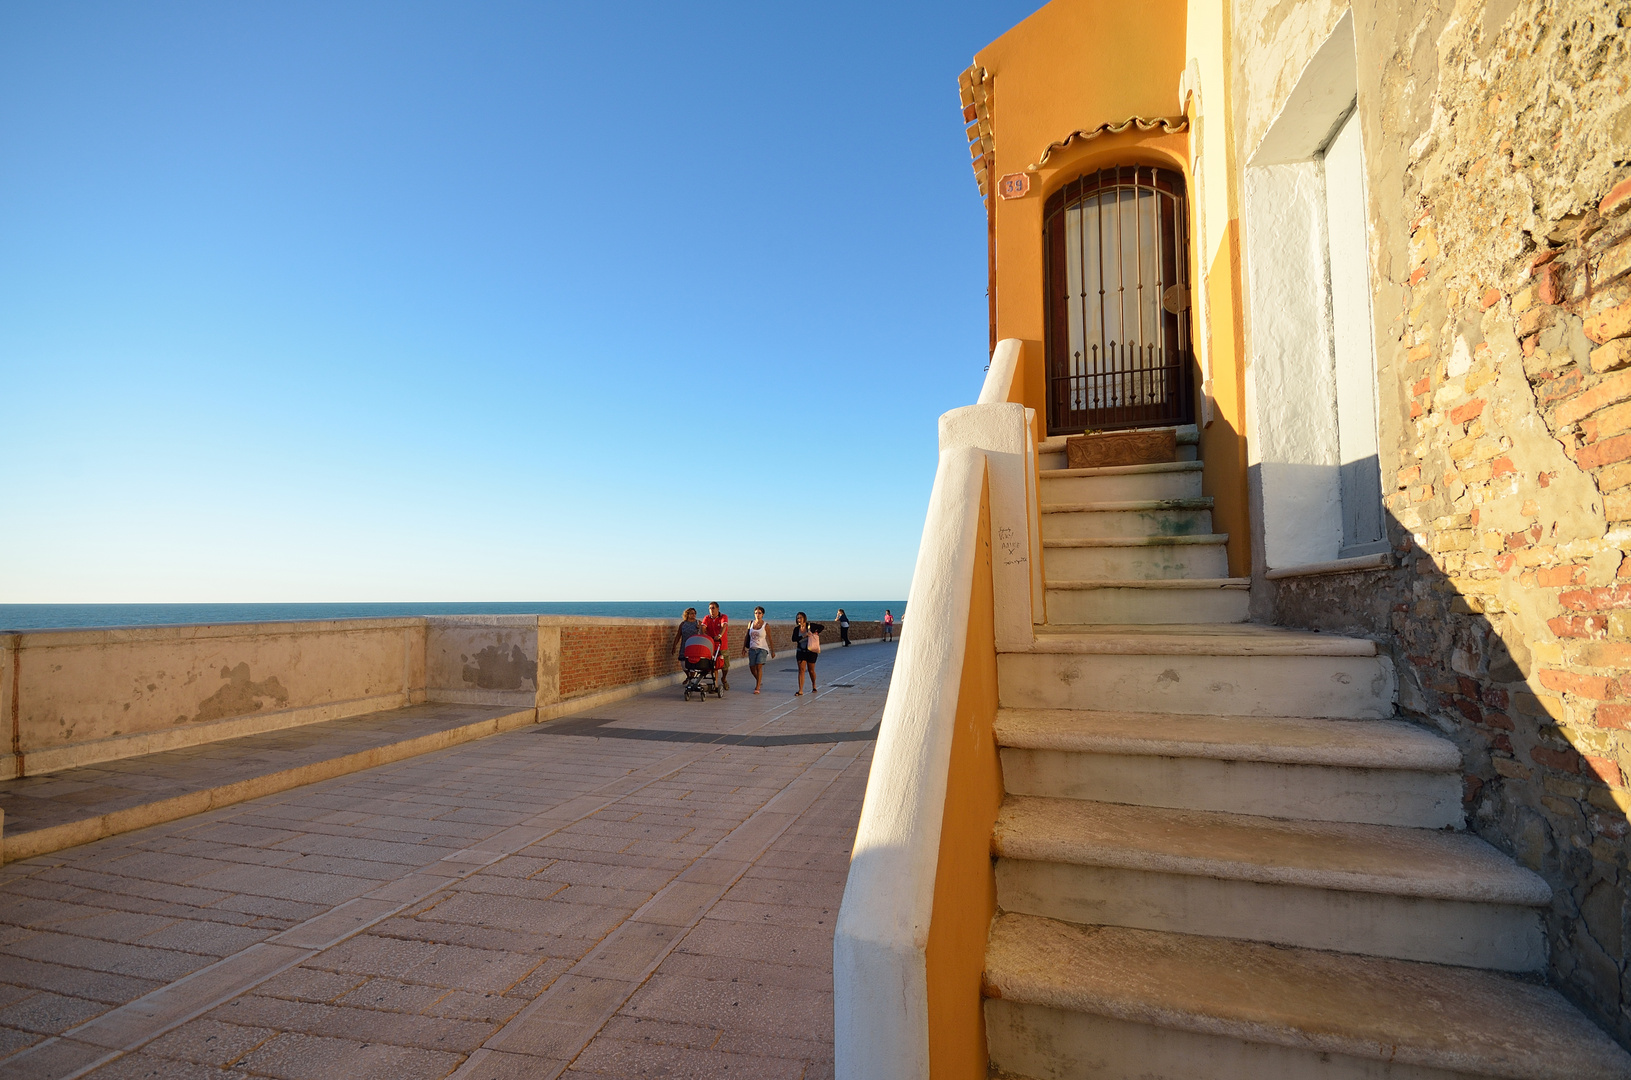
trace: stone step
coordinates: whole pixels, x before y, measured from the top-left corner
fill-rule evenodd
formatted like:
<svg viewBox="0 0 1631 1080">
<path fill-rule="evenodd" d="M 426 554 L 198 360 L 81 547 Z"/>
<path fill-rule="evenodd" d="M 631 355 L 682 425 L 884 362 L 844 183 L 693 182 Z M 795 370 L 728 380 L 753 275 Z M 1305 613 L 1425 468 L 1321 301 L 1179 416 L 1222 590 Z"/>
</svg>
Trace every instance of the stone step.
<svg viewBox="0 0 1631 1080">
<path fill-rule="evenodd" d="M 1047 437 L 1037 444 L 1038 469 L 1068 468 L 1066 445 L 1067 434 Z M 1176 459 L 1180 461 L 1194 461 L 1198 455 L 1198 429 L 1195 424 L 1178 426 L 1174 429 L 1176 436 Z M 1156 429 L 1136 429 L 1141 430 L 1160 430 Z"/>
<path fill-rule="evenodd" d="M 994 722 L 1006 791 L 1015 794 L 1303 819 L 1431 828 L 1463 827 L 1461 754 L 1451 742 L 1418 726 L 1396 721 L 1339 721 L 1293 717 L 1186 716 L 1163 714 L 1058 710 L 1001 709 Z"/>
<path fill-rule="evenodd" d="M 1070 799 L 1009 796 L 1003 803 L 994 832 L 999 908 L 1085 924 L 1116 925 L 1508 971 L 1544 970 L 1547 948 L 1537 909 L 1551 902 L 1546 882 L 1472 834 L 1365 824 L 1302 821 L 1215 812 L 1144 807 Z"/>
<path fill-rule="evenodd" d="M 1043 540 L 1045 579 L 1085 580 L 1221 579 L 1228 576 L 1226 534 L 1202 534 L 1188 536 L 1108 537 Z"/>
<path fill-rule="evenodd" d="M 1432 1080 L 1495 1076 L 1509 1080 L 1622 1080 L 1631 1074 L 1631 1057 L 1553 989 L 1511 975 L 1474 969 L 1119 927 L 1086 927 L 1024 914 L 1002 914 L 994 921 L 988 942 L 984 987 L 990 1060 L 995 1070 L 1056 1080 L 1142 1080 L 1180 1077 L 1189 1080 Z"/>
<path fill-rule="evenodd" d="M 1111 702 L 1129 711 L 1232 716 L 1298 716 L 1329 719 L 1388 719 L 1394 715 L 1395 681 L 1390 659 L 1374 654 L 1374 643 L 1332 635 L 1204 634 L 1189 626 L 1172 635 L 1130 633 L 1119 626 L 1113 633 L 1039 637 L 1027 650 L 998 653 L 999 703 L 1003 708 L 1088 709 Z"/>
<path fill-rule="evenodd" d="M 1041 533 L 1044 540 L 1074 538 L 1128 536 L 1185 536 L 1211 533 L 1213 500 L 1209 496 L 1195 499 L 1154 499 L 1112 502 L 1047 504 L 1041 507 Z"/>
<path fill-rule="evenodd" d="M 1249 618 L 1249 578 L 1145 579 L 1141 580 L 1050 580 L 1045 583 L 1048 620 L 1055 624 L 1169 624 L 1183 622 L 1240 623 Z"/>
<path fill-rule="evenodd" d="M 1051 504 L 1134 500 L 1185 499 L 1201 497 L 1202 462 L 1192 461 L 1130 466 L 1119 466 L 1082 469 L 1052 469 L 1039 472 L 1042 502 Z"/>
</svg>

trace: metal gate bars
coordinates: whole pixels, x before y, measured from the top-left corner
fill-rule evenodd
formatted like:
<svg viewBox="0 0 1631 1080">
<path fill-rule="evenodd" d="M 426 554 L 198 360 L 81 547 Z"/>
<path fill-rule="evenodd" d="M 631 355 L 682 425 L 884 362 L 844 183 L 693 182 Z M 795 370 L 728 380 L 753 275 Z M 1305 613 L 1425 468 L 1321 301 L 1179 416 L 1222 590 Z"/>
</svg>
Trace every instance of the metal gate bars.
<svg viewBox="0 0 1631 1080">
<path fill-rule="evenodd" d="M 1048 398 L 1049 434 L 1193 423 L 1192 359 L 1187 219 L 1183 178 L 1174 171 L 1147 166 L 1107 168 L 1071 181 L 1048 199 L 1045 208 Z"/>
</svg>

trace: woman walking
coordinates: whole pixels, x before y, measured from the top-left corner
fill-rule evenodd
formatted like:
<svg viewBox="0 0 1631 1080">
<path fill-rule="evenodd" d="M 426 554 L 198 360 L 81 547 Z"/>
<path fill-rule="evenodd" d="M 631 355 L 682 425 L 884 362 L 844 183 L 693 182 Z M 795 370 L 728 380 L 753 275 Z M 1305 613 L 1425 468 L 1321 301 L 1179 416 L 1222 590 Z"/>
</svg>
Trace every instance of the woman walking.
<svg viewBox="0 0 1631 1080">
<path fill-rule="evenodd" d="M 836 618 L 840 631 L 842 646 L 847 647 L 851 644 L 849 636 L 850 622 L 844 609 L 841 608 L 837 610 Z"/>
<path fill-rule="evenodd" d="M 765 609 L 761 606 L 753 609 L 753 619 L 748 628 L 744 645 L 744 650 L 748 660 L 750 671 L 756 681 L 754 694 L 760 694 L 762 687 L 762 674 L 764 665 L 770 660 L 776 658 L 765 618 Z"/>
<path fill-rule="evenodd" d="M 688 606 L 684 611 L 681 622 L 676 632 L 672 647 L 676 660 L 687 638 L 701 633 L 701 627 L 697 619 L 697 608 Z"/>
<path fill-rule="evenodd" d="M 793 632 L 798 670 L 798 689 L 794 696 L 802 696 L 805 675 L 807 670 L 809 676 L 812 696 L 817 693 L 815 667 L 820 651 L 819 633 L 822 628 L 817 624 L 810 624 L 805 613 L 801 611 L 797 613 Z"/>
</svg>

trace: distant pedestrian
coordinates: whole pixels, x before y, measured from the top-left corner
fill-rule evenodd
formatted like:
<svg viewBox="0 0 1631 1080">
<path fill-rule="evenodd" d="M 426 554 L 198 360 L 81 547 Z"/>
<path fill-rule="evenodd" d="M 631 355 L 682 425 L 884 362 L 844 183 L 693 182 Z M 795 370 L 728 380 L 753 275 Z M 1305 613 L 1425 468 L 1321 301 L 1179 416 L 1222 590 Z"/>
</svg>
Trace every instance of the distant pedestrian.
<svg viewBox="0 0 1631 1080">
<path fill-rule="evenodd" d="M 698 635 L 702 632 L 696 617 L 698 610 L 694 607 L 687 607 L 682 614 L 682 620 L 677 630 L 673 643 L 673 652 L 676 660 L 686 640 L 690 637 Z"/>
<path fill-rule="evenodd" d="M 751 673 L 756 681 L 754 694 L 761 693 L 763 667 L 770 660 L 776 658 L 763 607 L 754 607 L 753 620 L 748 626 L 744 647 Z"/>
<path fill-rule="evenodd" d="M 801 611 L 796 614 L 793 636 L 796 648 L 796 655 L 798 670 L 798 689 L 794 696 L 803 696 L 804 677 L 808 671 L 812 696 L 817 693 L 815 667 L 819 658 L 820 646 L 819 634 L 822 628 L 819 624 L 810 624 L 805 613 Z"/>
<path fill-rule="evenodd" d="M 892 641 L 894 619 L 891 611 L 887 608 L 883 616 L 882 625 L 883 639 L 886 643 Z"/>
<path fill-rule="evenodd" d="M 847 647 L 851 644 L 849 636 L 850 622 L 844 609 L 841 608 L 837 610 L 836 618 L 840 631 L 842 646 Z"/>
<path fill-rule="evenodd" d="M 728 648 L 728 616 L 722 614 L 718 602 L 709 602 L 709 615 L 702 620 L 702 632 L 715 641 L 716 649 L 715 658 L 717 670 L 720 674 L 722 690 L 729 691 L 728 672 L 730 660 Z"/>
</svg>

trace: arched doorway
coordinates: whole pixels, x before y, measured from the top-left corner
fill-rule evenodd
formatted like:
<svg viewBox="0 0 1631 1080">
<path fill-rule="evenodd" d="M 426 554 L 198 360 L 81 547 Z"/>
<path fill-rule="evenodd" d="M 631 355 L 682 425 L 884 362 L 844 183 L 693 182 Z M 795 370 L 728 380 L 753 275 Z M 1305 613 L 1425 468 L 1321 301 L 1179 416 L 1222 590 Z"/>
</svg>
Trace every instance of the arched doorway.
<svg viewBox="0 0 1631 1080">
<path fill-rule="evenodd" d="M 1103 169 L 1068 182 L 1045 204 L 1048 398 L 1049 434 L 1193 423 L 1194 418 L 1187 219 L 1183 178 L 1178 172 L 1149 166 L 1125 166 Z"/>
</svg>

